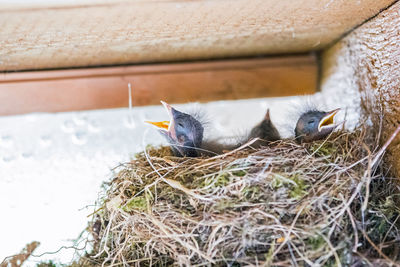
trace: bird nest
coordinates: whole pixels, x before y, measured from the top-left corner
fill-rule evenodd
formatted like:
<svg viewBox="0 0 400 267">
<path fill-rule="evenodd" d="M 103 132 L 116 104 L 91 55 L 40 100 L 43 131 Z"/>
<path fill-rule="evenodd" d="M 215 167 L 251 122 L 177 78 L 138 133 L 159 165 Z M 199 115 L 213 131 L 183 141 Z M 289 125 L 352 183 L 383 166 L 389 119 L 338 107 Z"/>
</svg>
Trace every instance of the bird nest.
<svg viewBox="0 0 400 267">
<path fill-rule="evenodd" d="M 238 149 L 211 158 L 180 158 L 172 156 L 168 147 L 155 148 L 149 147 L 130 162 L 119 166 L 115 176 L 107 186 L 105 197 L 100 200 L 100 207 L 95 213 L 89 229 L 93 236 L 93 251 L 79 260 L 79 265 L 167 266 L 171 265 L 222 266 L 260 265 L 271 266 L 345 265 L 360 264 L 393 264 L 398 258 L 400 243 L 399 205 L 400 199 L 396 184 L 387 177 L 379 159 L 381 155 L 366 137 L 366 130 L 359 129 L 351 133 L 345 132 L 333 134 L 326 140 L 300 145 L 291 140 L 278 141 L 257 149 L 251 148 L 251 142 Z"/>
</svg>

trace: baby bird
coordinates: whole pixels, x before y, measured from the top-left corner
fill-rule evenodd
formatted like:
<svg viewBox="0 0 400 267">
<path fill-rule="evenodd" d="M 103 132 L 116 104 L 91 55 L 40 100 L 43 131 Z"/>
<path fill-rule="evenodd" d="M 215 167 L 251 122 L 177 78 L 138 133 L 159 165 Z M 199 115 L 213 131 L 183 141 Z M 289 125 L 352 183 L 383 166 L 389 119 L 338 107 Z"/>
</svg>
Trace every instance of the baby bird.
<svg viewBox="0 0 400 267">
<path fill-rule="evenodd" d="M 154 122 L 146 121 L 155 126 L 159 129 L 161 134 L 166 138 L 171 148 L 174 155 L 182 157 L 186 156 L 189 157 L 195 157 L 200 156 L 203 139 L 203 135 L 204 129 L 201 123 L 191 115 L 181 112 L 177 110 L 165 102 L 161 101 L 161 102 L 169 114 L 170 120 L 168 121 Z"/>
<path fill-rule="evenodd" d="M 295 129 L 295 135 L 296 139 L 299 143 L 306 142 L 310 142 L 322 139 L 329 135 L 339 124 L 334 124 L 334 118 L 340 109 L 337 109 L 327 112 L 315 110 L 308 111 L 302 114 L 298 120 Z"/>
<path fill-rule="evenodd" d="M 281 139 L 280 135 L 278 131 L 272 122 L 270 118 L 270 112 L 268 108 L 267 111 L 262 121 L 254 127 L 252 129 L 247 139 L 248 141 L 255 138 L 261 139 L 252 144 L 253 147 L 259 147 L 259 146 L 268 144 L 270 142 L 276 141 Z"/>
<path fill-rule="evenodd" d="M 203 140 L 204 127 L 197 119 L 190 115 L 177 110 L 165 102 L 161 101 L 161 102 L 169 114 L 170 120 L 168 121 L 155 122 L 147 121 L 146 122 L 156 126 L 169 143 L 172 151 L 175 156 L 183 157 L 214 156 L 239 147 L 242 143 L 236 144 L 225 144 L 218 140 Z M 254 138 L 258 138 L 261 139 L 252 144 L 253 147 L 258 147 L 269 142 L 279 140 L 280 136 L 277 130 L 270 120 L 270 115 L 268 110 L 263 120 L 251 130 L 250 135 L 244 140 L 246 142 Z"/>
</svg>

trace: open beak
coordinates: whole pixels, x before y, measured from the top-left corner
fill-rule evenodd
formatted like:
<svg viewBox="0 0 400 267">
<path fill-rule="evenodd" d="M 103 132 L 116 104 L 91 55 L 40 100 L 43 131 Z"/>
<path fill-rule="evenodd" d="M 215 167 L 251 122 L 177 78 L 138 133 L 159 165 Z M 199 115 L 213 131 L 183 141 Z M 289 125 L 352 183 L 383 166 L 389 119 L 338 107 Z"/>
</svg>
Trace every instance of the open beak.
<svg viewBox="0 0 400 267">
<path fill-rule="evenodd" d="M 153 125 L 162 130 L 168 131 L 169 125 L 170 125 L 170 121 L 165 121 L 155 122 L 149 121 L 145 121 L 145 122 Z"/>
<path fill-rule="evenodd" d="M 166 110 L 167 110 L 170 120 L 168 121 L 162 121 L 158 122 L 146 121 L 145 122 L 153 125 L 157 127 L 158 129 L 171 133 L 174 123 L 174 118 L 172 112 L 172 107 L 167 103 L 163 101 L 161 101 L 161 102 Z"/>
<path fill-rule="evenodd" d="M 318 131 L 320 132 L 323 130 L 327 129 L 332 130 L 338 126 L 340 124 L 335 124 L 334 119 L 335 115 L 340 111 L 340 108 L 338 108 L 327 113 L 321 120 L 318 126 Z"/>
</svg>

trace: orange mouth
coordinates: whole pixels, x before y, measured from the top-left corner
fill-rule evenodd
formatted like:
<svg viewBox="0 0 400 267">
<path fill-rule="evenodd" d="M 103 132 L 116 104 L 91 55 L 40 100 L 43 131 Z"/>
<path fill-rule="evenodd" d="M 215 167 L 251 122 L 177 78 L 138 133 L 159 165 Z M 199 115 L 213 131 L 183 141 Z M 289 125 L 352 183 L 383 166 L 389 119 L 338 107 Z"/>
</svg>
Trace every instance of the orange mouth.
<svg viewBox="0 0 400 267">
<path fill-rule="evenodd" d="M 155 126 L 159 129 L 168 132 L 170 136 L 171 135 L 172 138 L 176 138 L 176 136 L 174 128 L 174 118 L 172 113 L 172 109 L 173 109 L 169 104 L 163 101 L 161 101 L 161 102 L 167 111 L 170 118 L 170 121 L 158 121 L 160 122 L 145 121 L 145 122 Z"/>
<path fill-rule="evenodd" d="M 145 122 L 153 125 L 157 127 L 158 128 L 168 131 L 168 130 L 170 123 L 169 121 L 151 122 L 153 121 L 145 121 Z"/>
<path fill-rule="evenodd" d="M 324 117 L 321 120 L 318 126 L 318 130 L 320 133 L 323 128 L 328 128 L 335 127 L 336 125 L 334 122 L 334 118 L 337 113 L 341 109 L 339 108 L 330 112 Z"/>
</svg>

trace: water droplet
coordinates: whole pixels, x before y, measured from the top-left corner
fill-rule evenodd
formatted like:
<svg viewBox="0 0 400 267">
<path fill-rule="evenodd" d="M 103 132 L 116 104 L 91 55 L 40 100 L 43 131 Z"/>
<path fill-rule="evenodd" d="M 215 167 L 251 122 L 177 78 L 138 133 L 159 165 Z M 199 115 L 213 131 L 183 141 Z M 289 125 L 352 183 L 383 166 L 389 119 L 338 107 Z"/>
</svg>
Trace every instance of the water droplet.
<svg viewBox="0 0 400 267">
<path fill-rule="evenodd" d="M 3 135 L 0 140 L 0 145 L 4 147 L 11 147 L 13 144 L 13 138 L 9 135 Z"/>
<path fill-rule="evenodd" d="M 49 146 L 52 142 L 51 137 L 47 135 L 45 135 L 41 137 L 40 140 L 40 144 L 45 147 Z"/>
<path fill-rule="evenodd" d="M 66 120 L 61 127 L 64 132 L 69 133 L 73 132 L 75 128 L 75 127 L 74 123 L 70 120 Z"/>
<path fill-rule="evenodd" d="M 75 133 L 72 136 L 72 142 L 77 145 L 82 145 L 86 143 L 87 141 L 87 133 L 83 131 L 79 131 Z"/>
<path fill-rule="evenodd" d="M 130 129 L 136 128 L 136 124 L 133 118 L 131 117 L 133 116 L 128 116 L 126 117 L 125 117 L 123 122 L 125 127 L 129 128 Z"/>
</svg>

